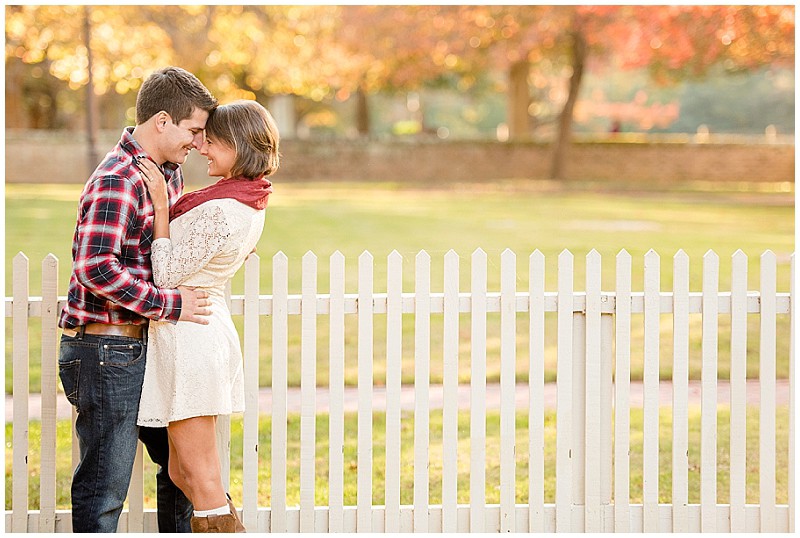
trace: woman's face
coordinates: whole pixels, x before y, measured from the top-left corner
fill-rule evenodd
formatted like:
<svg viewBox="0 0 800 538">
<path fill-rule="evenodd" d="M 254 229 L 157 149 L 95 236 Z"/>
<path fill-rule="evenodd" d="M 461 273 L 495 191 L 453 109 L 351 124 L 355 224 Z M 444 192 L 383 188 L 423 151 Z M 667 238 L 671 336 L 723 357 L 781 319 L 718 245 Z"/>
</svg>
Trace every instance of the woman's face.
<svg viewBox="0 0 800 538">
<path fill-rule="evenodd" d="M 210 136 L 207 136 L 199 152 L 208 159 L 208 172 L 209 176 L 227 178 L 231 177 L 231 171 L 234 165 L 236 157 L 235 149 L 217 140 Z"/>
</svg>

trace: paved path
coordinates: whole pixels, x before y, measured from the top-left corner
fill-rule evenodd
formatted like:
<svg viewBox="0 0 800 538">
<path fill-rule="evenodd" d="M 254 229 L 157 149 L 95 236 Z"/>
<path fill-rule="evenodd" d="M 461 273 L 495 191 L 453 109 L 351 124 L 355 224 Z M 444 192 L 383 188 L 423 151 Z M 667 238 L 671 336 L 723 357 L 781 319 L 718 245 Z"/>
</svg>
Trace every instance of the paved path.
<svg viewBox="0 0 800 538">
<path fill-rule="evenodd" d="M 488 409 L 500 409 L 500 385 L 496 383 L 487 384 L 486 399 Z M 789 380 L 777 380 L 776 385 L 776 405 L 789 405 Z M 358 397 L 357 387 L 347 387 L 344 392 L 345 412 L 357 412 Z M 301 407 L 300 388 L 288 388 L 287 411 L 299 413 Z M 414 387 L 410 385 L 402 386 L 401 397 L 401 409 L 414 410 Z M 528 401 L 528 385 L 521 383 L 516 385 L 516 409 L 527 409 Z M 547 409 L 556 409 L 556 383 L 546 383 L 544 391 L 544 403 Z M 758 380 L 747 381 L 746 396 L 748 404 L 757 405 L 760 399 Z M 443 394 L 442 385 L 432 385 L 430 389 L 430 409 L 438 409 L 442 408 Z M 373 408 L 377 411 L 386 409 L 386 389 L 381 386 L 373 389 Z M 327 388 L 319 387 L 316 395 L 317 411 L 329 412 L 329 392 Z M 642 382 L 631 382 L 630 407 L 642 407 Z M 660 384 L 660 406 L 671 406 L 672 392 L 672 383 L 663 380 Z M 269 413 L 272 399 L 272 391 L 268 388 L 262 388 L 259 393 L 259 407 L 263 413 Z M 690 405 L 700 405 L 701 389 L 700 381 L 690 381 L 688 390 Z M 460 385 L 458 393 L 459 409 L 470 409 L 470 385 Z M 29 397 L 29 417 L 37 420 L 41 413 L 41 402 L 38 393 Z M 57 400 L 57 418 L 69 418 L 71 408 L 63 394 L 59 394 Z M 728 381 L 718 381 L 718 401 L 722 404 L 728 404 L 730 400 L 730 386 Z M 13 397 L 5 396 L 5 412 L 6 422 L 13 421 Z"/>
</svg>

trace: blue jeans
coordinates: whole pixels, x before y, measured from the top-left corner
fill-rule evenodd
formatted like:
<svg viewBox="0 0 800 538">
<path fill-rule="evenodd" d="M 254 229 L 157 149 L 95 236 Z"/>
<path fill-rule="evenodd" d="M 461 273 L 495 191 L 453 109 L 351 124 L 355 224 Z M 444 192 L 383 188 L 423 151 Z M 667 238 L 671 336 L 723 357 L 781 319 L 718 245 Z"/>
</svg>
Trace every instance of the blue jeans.
<svg viewBox="0 0 800 538">
<path fill-rule="evenodd" d="M 80 462 L 74 473 L 71 491 L 73 532 L 115 532 L 130 482 L 138 439 L 142 440 L 152 460 L 160 466 L 157 477 L 158 532 L 191 532 L 190 523 L 192 504 L 168 477 L 168 460 L 169 452 L 166 428 L 139 428 L 136 423 L 145 369 L 146 341 L 128 337 L 79 334 L 73 338 L 62 334 L 60 346 L 59 374 L 67 398 L 77 411 L 76 431 L 80 448 Z"/>
</svg>

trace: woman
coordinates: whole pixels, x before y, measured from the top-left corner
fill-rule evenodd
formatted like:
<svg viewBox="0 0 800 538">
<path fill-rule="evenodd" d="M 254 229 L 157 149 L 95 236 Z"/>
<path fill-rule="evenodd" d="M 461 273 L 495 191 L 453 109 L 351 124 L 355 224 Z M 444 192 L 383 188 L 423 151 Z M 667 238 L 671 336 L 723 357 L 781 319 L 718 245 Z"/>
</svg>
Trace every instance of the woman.
<svg viewBox="0 0 800 538">
<path fill-rule="evenodd" d="M 154 240 L 150 254 L 156 286 L 171 288 L 180 285 L 207 290 L 211 301 L 209 324 L 153 322 L 149 325 L 146 369 L 138 419 L 139 426 L 167 427 L 170 446 L 169 475 L 191 501 L 195 510 L 191 523 L 193 532 L 245 532 L 244 528 L 222 485 L 215 433 L 216 416 L 244 411 L 242 360 L 239 339 L 224 298 L 224 287 L 254 249 L 263 229 L 265 208 L 272 184 L 265 178 L 275 172 L 279 164 L 279 135 L 273 119 L 263 107 L 254 101 L 237 101 L 217 108 L 210 114 L 206 127 L 206 139 L 200 151 L 208 160 L 208 175 L 223 177 L 218 183 L 183 196 L 170 210 L 163 175 L 154 163 L 144 160 L 138 163 L 154 206 Z"/>
</svg>

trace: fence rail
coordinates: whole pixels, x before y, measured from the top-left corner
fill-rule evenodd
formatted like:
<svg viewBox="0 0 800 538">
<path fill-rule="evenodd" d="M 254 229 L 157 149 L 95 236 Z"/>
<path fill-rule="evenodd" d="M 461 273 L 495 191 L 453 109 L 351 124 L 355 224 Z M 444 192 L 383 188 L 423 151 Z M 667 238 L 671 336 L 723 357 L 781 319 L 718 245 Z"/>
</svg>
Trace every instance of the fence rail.
<svg viewBox="0 0 800 538">
<path fill-rule="evenodd" d="M 574 290 L 574 256 L 567 250 L 558 255 L 558 290 L 545 292 L 545 257 L 538 250 L 529 256 L 528 290 L 517 290 L 516 254 L 508 249 L 501 254 L 500 291 L 487 291 L 487 254 L 479 249 L 472 254 L 469 292 L 461 292 L 459 257 L 453 250 L 444 255 L 444 293 L 431 293 L 431 257 L 422 250 L 414 260 L 414 293 L 402 293 L 403 258 L 395 251 L 387 257 L 386 293 L 374 293 L 374 258 L 367 251 L 358 258 L 358 293 L 345 294 L 345 257 L 337 251 L 330 259 L 330 293 L 318 294 L 317 257 L 309 251 L 302 259 L 302 294 L 288 295 L 289 263 L 283 252 L 272 257 L 272 294 L 260 295 L 260 259 L 254 255 L 244 264 L 245 295 L 230 297 L 231 313 L 244 316 L 243 339 L 246 403 L 243 425 L 243 518 L 248 529 L 260 531 L 374 532 L 654 531 L 794 531 L 794 255 L 791 262 L 792 284 L 789 294 L 776 291 L 777 258 L 769 250 L 760 257 L 760 291 L 747 291 L 747 256 L 739 250 L 732 258 L 731 290 L 719 291 L 719 257 L 711 250 L 703 258 L 702 292 L 689 292 L 689 257 L 681 250 L 673 257 L 673 290 L 660 290 L 661 257 L 652 250 L 644 256 L 644 291 L 631 291 L 631 256 L 623 250 L 616 258 L 616 291 L 601 292 L 601 256 L 594 250 L 586 256 L 585 291 Z M 57 317 L 64 300 L 57 292 L 58 260 L 50 254 L 42 263 L 42 297 L 29 297 L 28 259 L 21 253 L 13 259 L 13 296 L 6 299 L 6 318 L 12 318 L 13 371 L 12 510 L 6 512 L 6 529 L 17 532 L 70 532 L 70 511 L 55 510 L 56 442 Z M 357 315 L 358 410 L 357 505 L 344 505 L 344 390 L 345 316 Z M 642 504 L 630 504 L 630 369 L 632 314 L 643 314 L 644 404 Z M 759 505 L 744 503 L 747 453 L 745 400 L 748 314 L 759 314 Z M 42 411 L 40 510 L 29 510 L 28 319 L 42 319 L 41 366 Z M 400 405 L 403 314 L 414 315 L 414 388 L 413 505 L 401 505 Z M 315 506 L 315 472 L 318 317 L 329 316 L 329 506 Z M 699 505 L 688 503 L 689 397 L 689 314 L 702 314 L 701 488 Z M 789 315 L 790 381 L 788 470 L 788 504 L 776 505 L 776 357 L 778 341 L 777 317 Z M 373 505 L 373 366 L 375 314 L 386 314 L 386 456 L 384 505 Z M 663 314 L 672 316 L 672 504 L 659 503 L 659 368 L 662 354 L 660 321 Z M 730 504 L 717 503 L 718 333 L 720 314 L 730 315 Z M 443 403 L 441 505 L 429 503 L 431 314 L 442 314 Z M 544 503 L 544 403 L 545 312 L 557 314 L 556 502 Z M 500 361 L 500 505 L 486 504 L 486 361 Z M 271 507 L 258 506 L 258 469 L 269 462 L 259 460 L 258 357 L 269 351 L 272 356 Z M 287 507 L 287 393 L 289 365 L 301 368 L 300 507 Z M 457 504 L 458 390 L 460 360 L 470 360 L 470 435 L 469 468 L 469 504 Z M 156 529 L 154 511 L 143 507 L 143 459 L 140 445 L 129 495 L 129 506 L 120 520 L 120 531 L 148 532 Z M 520 411 L 528 417 L 528 504 L 516 503 L 516 456 L 518 448 L 515 419 Z M 515 408 L 517 341 L 528 341 L 528 408 Z M 497 357 L 487 355 L 487 316 L 490 312 L 500 314 L 500 351 Z M 230 421 L 221 419 L 218 434 L 226 483 L 230 472 Z M 300 356 L 289 362 L 289 316 L 300 316 Z M 459 314 L 470 314 L 469 359 L 460 352 Z M 271 350 L 260 349 L 259 317 L 272 318 Z M 520 313 L 527 314 L 527 334 L 518 334 Z M 73 435 L 73 467 L 77 460 L 77 444 Z"/>
</svg>

